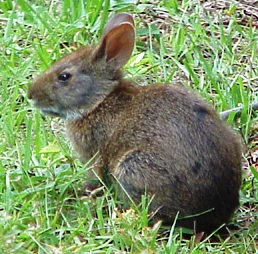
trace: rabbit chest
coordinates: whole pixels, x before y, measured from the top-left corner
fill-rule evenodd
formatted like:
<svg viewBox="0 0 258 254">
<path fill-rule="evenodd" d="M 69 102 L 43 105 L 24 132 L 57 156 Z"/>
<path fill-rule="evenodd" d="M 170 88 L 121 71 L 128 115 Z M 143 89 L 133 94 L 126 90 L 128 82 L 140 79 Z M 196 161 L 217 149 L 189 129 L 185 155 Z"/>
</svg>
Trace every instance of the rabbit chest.
<svg viewBox="0 0 258 254">
<path fill-rule="evenodd" d="M 135 93 L 136 93 L 137 89 L 133 91 L 126 89 L 122 92 L 120 88 L 111 94 L 91 112 L 79 119 L 72 121 L 66 121 L 66 129 L 67 135 L 73 147 L 79 155 L 82 162 L 86 162 L 90 160 L 94 165 L 94 169 L 98 172 L 102 167 L 107 167 L 111 152 L 110 143 L 114 143 L 114 137 L 119 130 L 120 124 L 123 120 L 125 110 L 133 99 Z"/>
</svg>

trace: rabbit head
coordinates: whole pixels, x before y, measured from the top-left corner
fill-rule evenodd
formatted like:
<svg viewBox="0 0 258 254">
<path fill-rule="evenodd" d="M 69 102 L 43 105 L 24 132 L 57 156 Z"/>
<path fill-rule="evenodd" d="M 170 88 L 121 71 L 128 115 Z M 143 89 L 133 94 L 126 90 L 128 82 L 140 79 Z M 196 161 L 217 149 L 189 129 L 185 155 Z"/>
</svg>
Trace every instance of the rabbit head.
<svg viewBox="0 0 258 254">
<path fill-rule="evenodd" d="M 120 68 L 127 62 L 131 55 L 134 46 L 135 36 L 134 22 L 131 16 L 124 13 L 117 15 L 107 23 L 100 44 L 94 47 L 82 47 L 67 55 L 57 62 L 48 70 L 36 79 L 31 85 L 28 92 L 28 97 L 33 101 L 35 106 L 42 110 L 43 113 L 54 115 L 67 119 L 75 119 L 92 111 L 108 94 L 112 92 L 122 78 L 122 74 Z"/>
</svg>

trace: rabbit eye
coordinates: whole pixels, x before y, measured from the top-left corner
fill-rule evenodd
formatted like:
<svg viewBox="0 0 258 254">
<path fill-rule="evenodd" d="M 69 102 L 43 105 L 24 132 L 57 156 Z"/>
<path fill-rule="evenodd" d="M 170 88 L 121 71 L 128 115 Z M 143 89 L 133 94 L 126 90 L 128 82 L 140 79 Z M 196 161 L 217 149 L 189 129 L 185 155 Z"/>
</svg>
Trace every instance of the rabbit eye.
<svg viewBox="0 0 258 254">
<path fill-rule="evenodd" d="M 71 77 L 72 75 L 69 73 L 64 72 L 64 73 L 59 74 L 58 79 L 59 81 L 64 82 L 68 81 Z"/>
</svg>

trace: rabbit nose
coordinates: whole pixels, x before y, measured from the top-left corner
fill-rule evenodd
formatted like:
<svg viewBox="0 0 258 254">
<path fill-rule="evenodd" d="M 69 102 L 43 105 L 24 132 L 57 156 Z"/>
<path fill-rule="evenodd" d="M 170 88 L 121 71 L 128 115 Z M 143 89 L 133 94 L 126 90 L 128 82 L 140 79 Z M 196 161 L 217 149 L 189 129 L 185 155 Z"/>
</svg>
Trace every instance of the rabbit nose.
<svg viewBox="0 0 258 254">
<path fill-rule="evenodd" d="M 34 98 L 34 97 L 31 87 L 28 89 L 28 98 L 29 100 L 33 100 Z"/>
<path fill-rule="evenodd" d="M 27 95 L 28 93 L 28 99 L 31 100 L 35 100 L 38 96 L 39 91 L 38 90 L 36 86 L 32 83 L 29 87 L 28 91 Z"/>
</svg>

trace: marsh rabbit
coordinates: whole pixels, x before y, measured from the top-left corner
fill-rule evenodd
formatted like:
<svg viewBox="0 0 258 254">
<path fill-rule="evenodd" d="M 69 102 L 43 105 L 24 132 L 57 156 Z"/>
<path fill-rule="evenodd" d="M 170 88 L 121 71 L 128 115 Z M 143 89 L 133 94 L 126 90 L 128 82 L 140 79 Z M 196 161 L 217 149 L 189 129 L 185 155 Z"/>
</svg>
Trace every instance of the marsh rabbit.
<svg viewBox="0 0 258 254">
<path fill-rule="evenodd" d="M 132 16 L 124 12 L 113 17 L 107 24 L 99 44 L 92 47 L 82 47 L 67 55 L 57 62 L 31 84 L 28 91 L 28 96 L 43 113 L 64 118 L 68 137 L 83 162 L 86 162 L 93 158 L 94 170 L 98 177 L 105 182 L 109 180 L 118 190 L 118 197 L 123 201 L 127 202 L 127 194 L 137 204 L 145 193 L 153 198 L 149 209 L 154 215 L 154 220 L 163 220 L 164 224 L 173 224 L 177 212 L 179 216 L 176 225 L 202 231 L 211 231 L 228 221 L 230 217 L 239 204 L 239 191 L 241 180 L 241 153 L 239 139 L 219 118 L 215 112 L 206 102 L 193 92 L 179 85 L 167 84 L 154 84 L 149 86 L 141 87 L 124 77 L 120 67 L 126 64 L 132 53 L 135 41 L 135 28 Z M 90 171 L 86 187 L 93 190 L 98 184 L 93 181 L 98 178 Z"/>
</svg>

